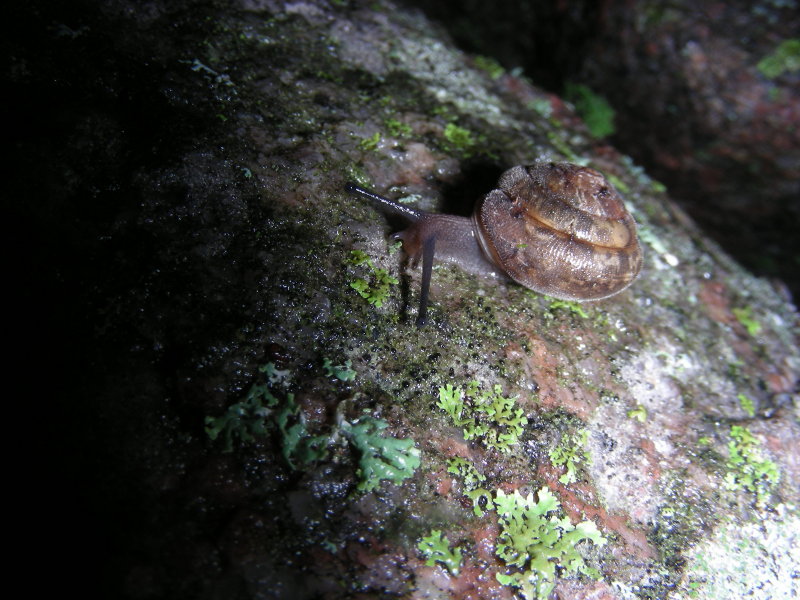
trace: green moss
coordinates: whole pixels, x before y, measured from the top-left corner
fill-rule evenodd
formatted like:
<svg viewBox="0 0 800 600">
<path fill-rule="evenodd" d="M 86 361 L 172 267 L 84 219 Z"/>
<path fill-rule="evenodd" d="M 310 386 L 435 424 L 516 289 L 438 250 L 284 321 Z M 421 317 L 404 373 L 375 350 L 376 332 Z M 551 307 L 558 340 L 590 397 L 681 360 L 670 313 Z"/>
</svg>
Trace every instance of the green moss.
<svg viewBox="0 0 800 600">
<path fill-rule="evenodd" d="M 359 147 L 365 151 L 374 151 L 377 147 L 380 142 L 381 138 L 380 132 L 376 132 L 375 134 L 367 138 L 362 139 L 359 143 Z"/>
<path fill-rule="evenodd" d="M 580 304 L 576 301 L 554 300 L 549 304 L 549 308 L 552 312 L 558 309 L 565 309 L 582 318 L 588 318 L 589 316 Z"/>
<path fill-rule="evenodd" d="M 521 409 L 515 409 L 515 398 L 511 397 L 507 398 L 502 395 L 502 388 L 496 384 L 491 391 L 481 390 L 477 381 L 471 381 L 466 389 L 456 388 L 450 384 L 439 388 L 439 399 L 437 406 L 447 413 L 456 425 L 463 428 L 464 439 L 468 440 L 479 439 L 488 447 L 507 453 L 511 451 L 511 447 L 517 443 L 524 426 L 528 422 Z"/>
<path fill-rule="evenodd" d="M 571 149 L 569 145 L 565 143 L 557 133 L 552 131 L 548 131 L 547 136 L 548 140 L 554 148 L 560 152 L 567 159 L 572 162 L 577 162 L 579 158 L 577 154 Z"/>
<path fill-rule="evenodd" d="M 756 494 L 758 505 L 764 505 L 769 497 L 774 486 L 778 483 L 780 476 L 777 466 L 774 462 L 763 457 L 760 447 L 760 443 L 750 432 L 747 428 L 735 425 L 731 428 L 728 446 L 729 456 L 727 463 L 728 471 L 725 478 L 725 484 L 728 489 L 733 490 L 743 489 Z"/>
<path fill-rule="evenodd" d="M 584 429 L 570 435 L 566 435 L 563 437 L 560 445 L 549 452 L 551 462 L 556 466 L 566 466 L 567 472 L 559 478 L 560 482 L 565 485 L 576 481 L 576 470 L 578 466 L 587 466 L 591 464 L 589 454 L 585 451 L 584 447 L 588 437 L 588 431 Z"/>
<path fill-rule="evenodd" d="M 624 194 L 630 193 L 630 187 L 621 179 L 615 175 L 610 173 L 605 173 L 604 175 L 611 184 L 620 192 Z"/>
<path fill-rule="evenodd" d="M 525 600 L 546 600 L 554 589 L 557 575 L 577 573 L 598 579 L 601 573 L 586 564 L 577 547 L 580 542 L 591 541 L 599 547 L 607 542 L 592 521 L 584 521 L 573 526 L 568 517 L 558 517 L 560 503 L 546 486 L 539 490 L 536 503 L 531 493 L 524 497 L 516 489 L 512 495 L 507 495 L 501 490 L 497 490 L 494 502 L 498 515 L 499 535 L 496 546 L 496 554 L 506 565 L 508 573 L 495 575 L 501 584 L 517 588 Z"/>
<path fill-rule="evenodd" d="M 450 549 L 450 541 L 438 530 L 432 530 L 429 536 L 423 537 L 417 546 L 418 550 L 426 557 L 426 566 L 433 566 L 438 562 L 443 564 L 449 571 L 454 576 L 459 574 L 462 562 L 462 552 L 460 548 Z"/>
<path fill-rule="evenodd" d="M 773 53 L 763 58 L 757 65 L 757 69 L 766 77 L 770 79 L 776 78 L 787 72 L 793 73 L 800 70 L 800 39 L 795 38 L 783 41 L 776 49 Z"/>
<path fill-rule="evenodd" d="M 741 408 L 748 414 L 751 418 L 755 416 L 755 406 L 752 400 L 744 394 L 740 393 L 737 397 L 740 403 Z"/>
<path fill-rule="evenodd" d="M 461 153 L 465 157 L 471 157 L 478 143 L 472 132 L 451 122 L 446 125 L 443 133 L 444 137 L 447 142 L 447 148 Z"/>
<path fill-rule="evenodd" d="M 390 135 L 397 137 L 409 137 L 412 133 L 412 128 L 408 125 L 394 118 L 390 118 L 385 121 L 385 125 Z"/>
<path fill-rule="evenodd" d="M 576 110 L 584 120 L 591 134 L 596 138 L 607 137 L 615 132 L 614 120 L 615 112 L 606 99 L 595 93 L 585 85 L 568 83 L 565 90 L 566 98 L 575 105 Z"/>
<path fill-rule="evenodd" d="M 641 405 L 637 405 L 634 409 L 627 411 L 627 417 L 637 420 L 642 424 L 647 418 L 647 412 L 645 408 Z"/>
<path fill-rule="evenodd" d="M 505 69 L 493 58 L 479 55 L 474 58 L 475 66 L 489 74 L 492 79 L 497 79 L 505 73 Z"/>
<path fill-rule="evenodd" d="M 732 311 L 737 320 L 745 327 L 749 335 L 756 336 L 762 329 L 761 324 L 752 316 L 752 307 L 748 306 L 743 308 L 733 308 Z"/>
</svg>

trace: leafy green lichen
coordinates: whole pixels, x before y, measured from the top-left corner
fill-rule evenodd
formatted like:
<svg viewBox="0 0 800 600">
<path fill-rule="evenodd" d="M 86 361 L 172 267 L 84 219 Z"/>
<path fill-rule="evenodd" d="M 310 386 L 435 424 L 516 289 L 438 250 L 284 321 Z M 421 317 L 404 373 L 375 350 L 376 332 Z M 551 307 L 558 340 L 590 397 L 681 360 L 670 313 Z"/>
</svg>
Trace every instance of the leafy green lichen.
<svg viewBox="0 0 800 600">
<path fill-rule="evenodd" d="M 285 402 L 281 404 L 276 413 L 276 422 L 282 438 L 282 453 L 287 463 L 292 469 L 296 469 L 298 465 L 306 466 L 318 460 L 324 459 L 327 455 L 327 447 L 330 437 L 326 435 L 311 435 L 307 429 L 304 416 L 299 407 L 294 400 L 294 394 L 287 394 Z"/>
<path fill-rule="evenodd" d="M 600 573 L 586 564 L 577 547 L 580 542 L 591 541 L 599 547 L 607 542 L 593 522 L 588 520 L 573 525 L 568 517 L 557 517 L 560 503 L 546 486 L 538 491 L 536 503 L 531 493 L 523 497 L 517 489 L 510 496 L 498 489 L 494 501 L 501 531 L 496 544 L 496 554 L 511 571 L 506 573 L 499 573 L 495 576 L 501 584 L 518 588 L 525 600 L 545 600 L 553 590 L 557 574 L 581 573 L 596 579 L 600 577 Z"/>
<path fill-rule="evenodd" d="M 355 379 L 356 373 L 351 367 L 351 361 L 347 360 L 342 364 L 334 366 L 329 358 L 324 358 L 323 367 L 326 377 L 335 377 L 342 381 L 351 381 Z"/>
<path fill-rule="evenodd" d="M 234 438 L 238 438 L 245 443 L 253 442 L 257 437 L 266 436 L 269 428 L 267 418 L 279 401 L 264 384 L 253 384 L 245 399 L 230 406 L 222 416 L 218 417 L 205 416 L 205 430 L 212 442 L 222 435 L 223 443 L 223 452 L 228 453 L 233 450 Z"/>
<path fill-rule="evenodd" d="M 511 451 L 511 447 L 517 443 L 525 425 L 528 421 L 521 409 L 515 409 L 516 397 L 504 397 L 500 386 L 496 385 L 489 391 L 482 390 L 477 381 L 471 381 L 464 390 L 451 384 L 439 388 L 439 400 L 436 405 L 448 414 L 456 426 L 462 427 L 465 440 L 479 439 L 488 447 L 507 453 Z"/>
<path fill-rule="evenodd" d="M 382 480 L 388 480 L 398 484 L 411 477 L 420 464 L 420 452 L 414 445 L 414 440 L 384 437 L 381 432 L 388 427 L 388 422 L 370 417 L 363 417 L 354 424 L 343 422 L 341 426 L 343 432 L 360 454 L 359 465 L 357 473 L 360 479 L 357 489 L 364 492 L 369 492 L 377 488 Z"/>
<path fill-rule="evenodd" d="M 458 575 L 461 567 L 462 559 L 462 550 L 458 547 L 452 550 L 449 547 L 450 543 L 447 537 L 443 536 L 441 531 L 437 530 L 432 530 L 429 536 L 423 537 L 417 547 L 426 558 L 426 566 L 433 566 L 438 562 L 443 564 L 449 571 L 453 575 Z"/>
<path fill-rule="evenodd" d="M 585 429 L 568 436 L 564 436 L 560 445 L 550 451 L 549 455 L 552 462 L 555 466 L 566 466 L 567 472 L 558 479 L 563 484 L 568 484 L 576 481 L 576 467 L 579 465 L 590 465 L 590 458 L 584 447 L 588 437 L 588 431 Z"/>
<path fill-rule="evenodd" d="M 350 282 L 350 287 L 354 289 L 371 304 L 379 309 L 387 300 L 391 286 L 398 284 L 398 279 L 389 275 L 387 270 L 382 268 L 376 268 L 367 254 L 360 250 L 352 250 L 351 255 L 347 262 L 354 266 L 364 266 L 368 268 L 370 272 L 369 279 L 359 277 Z"/>
<path fill-rule="evenodd" d="M 305 418 L 292 393 L 275 395 L 272 389 L 287 382 L 289 372 L 276 369 L 274 363 L 268 363 L 258 369 L 265 375 L 266 383 L 256 383 L 252 385 L 245 399 L 230 406 L 222 417 L 205 417 L 205 430 L 211 440 L 215 440 L 221 435 L 224 441 L 223 452 L 231 452 L 233 448 L 234 438 L 238 437 L 244 444 L 253 442 L 259 437 L 266 437 L 274 424 L 281 436 L 282 453 L 288 465 L 294 469 L 299 465 L 305 466 L 326 456 L 330 435 L 311 435 L 306 426 Z"/>
<path fill-rule="evenodd" d="M 477 470 L 471 462 L 461 457 L 454 457 L 448 460 L 448 467 L 447 472 L 457 475 L 463 480 L 465 487 L 469 490 L 475 489 L 478 485 L 486 480 L 486 477 L 477 471 Z"/>
<path fill-rule="evenodd" d="M 776 464 L 772 461 L 763 457 L 759 442 L 747 428 L 733 424 L 730 433 L 731 438 L 728 444 L 729 456 L 727 463 L 728 471 L 725 478 L 725 486 L 731 490 L 743 489 L 756 494 L 758 505 L 764 505 L 771 492 L 772 488 L 780 480 L 780 474 Z"/>
<path fill-rule="evenodd" d="M 484 488 L 477 488 L 465 492 L 465 495 L 472 501 L 474 514 L 479 517 L 483 516 L 487 510 L 492 510 L 492 495 L 490 491 Z M 481 507 L 481 499 L 484 499 L 486 510 Z"/>
</svg>

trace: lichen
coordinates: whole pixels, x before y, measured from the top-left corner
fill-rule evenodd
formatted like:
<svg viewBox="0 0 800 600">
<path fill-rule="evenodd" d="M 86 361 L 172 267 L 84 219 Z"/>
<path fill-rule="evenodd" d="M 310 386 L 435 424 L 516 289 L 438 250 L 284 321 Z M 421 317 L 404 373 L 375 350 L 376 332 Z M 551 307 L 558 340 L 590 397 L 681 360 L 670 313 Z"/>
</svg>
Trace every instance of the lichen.
<svg viewBox="0 0 800 600">
<path fill-rule="evenodd" d="M 342 364 L 334 366 L 329 358 L 324 358 L 323 369 L 327 377 L 335 377 L 342 381 L 352 381 L 355 379 L 356 373 L 351 367 L 351 360 L 347 360 Z"/>
<path fill-rule="evenodd" d="M 455 388 L 451 383 L 439 388 L 439 400 L 436 405 L 448 414 L 455 425 L 462 427 L 465 440 L 479 439 L 488 447 L 496 449 L 503 453 L 509 453 L 518 440 L 523 431 L 523 427 L 528 421 L 521 409 L 515 409 L 515 397 L 503 397 L 501 385 L 494 385 L 491 391 L 482 390 L 478 381 L 473 381 L 468 384 L 466 389 Z"/>
<path fill-rule="evenodd" d="M 798 597 L 797 567 L 800 563 L 800 522 L 796 507 L 782 504 L 774 507 L 774 515 L 769 518 L 760 515 L 749 521 L 725 519 L 703 542 L 694 546 L 686 556 L 686 565 L 680 587 L 669 596 L 673 600 L 688 598 L 699 600 L 726 600 L 732 598 L 761 598 L 773 600 L 792 600 Z"/>
<path fill-rule="evenodd" d="M 496 554 L 505 563 L 508 573 L 495 575 L 500 583 L 517 588 L 526 600 L 545 600 L 554 589 L 557 574 L 583 574 L 595 579 L 600 578 L 600 573 L 587 565 L 577 546 L 583 541 L 591 541 L 599 547 L 607 542 L 593 522 L 588 520 L 573 525 L 569 518 L 556 516 L 561 504 L 546 486 L 537 492 L 537 501 L 533 501 L 533 495 L 522 496 L 517 489 L 511 495 L 507 495 L 501 490 L 497 490 L 494 500 L 500 531 L 496 546 Z"/>
<path fill-rule="evenodd" d="M 763 456 L 760 443 L 747 428 L 737 425 L 732 425 L 730 432 L 730 440 L 728 444 L 729 457 L 727 463 L 728 471 L 725 477 L 725 484 L 728 489 L 733 490 L 743 489 L 755 494 L 759 505 L 763 506 L 769 497 L 773 487 L 779 482 L 780 474 L 776 464 Z"/>
<path fill-rule="evenodd" d="M 313 435 L 307 430 L 305 418 L 295 400 L 293 393 L 273 394 L 273 386 L 284 383 L 288 377 L 288 371 L 278 371 L 271 362 L 259 368 L 266 376 L 267 383 L 254 383 L 243 400 L 234 404 L 220 417 L 207 416 L 205 420 L 207 434 L 212 441 L 222 435 L 224 441 L 223 452 L 232 452 L 234 439 L 238 437 L 243 443 L 252 443 L 258 438 L 266 437 L 274 425 L 280 434 L 283 457 L 291 468 L 308 465 L 327 456 L 327 447 L 330 437 L 326 435 Z"/>
<path fill-rule="evenodd" d="M 427 560 L 425 564 L 428 566 L 434 566 L 437 562 L 443 564 L 453 576 L 459 574 L 462 562 L 462 550 L 458 547 L 451 549 L 449 540 L 444 536 L 440 530 L 432 530 L 430 535 L 422 538 L 417 547 Z"/>
<path fill-rule="evenodd" d="M 485 476 L 479 472 L 471 462 L 461 457 L 454 457 L 448 460 L 448 467 L 447 472 L 457 475 L 461 478 L 467 490 L 474 490 L 478 485 L 486 480 Z"/>
<path fill-rule="evenodd" d="M 414 440 L 385 437 L 382 433 L 388 426 L 388 422 L 370 417 L 363 417 L 354 423 L 342 422 L 342 431 L 360 454 L 357 476 L 361 479 L 356 488 L 363 493 L 375 490 L 382 480 L 387 480 L 399 485 L 404 480 L 411 477 L 420 464 L 420 452 L 414 445 Z"/>
<path fill-rule="evenodd" d="M 360 296 L 365 299 L 376 308 L 380 308 L 387 300 L 391 286 L 398 284 L 398 279 L 388 274 L 386 269 L 375 267 L 369 256 L 361 250 L 353 250 L 350 257 L 347 262 L 351 265 L 356 266 L 366 266 L 369 270 L 368 278 L 357 277 L 350 282 L 350 287 L 357 291 Z"/>
<path fill-rule="evenodd" d="M 588 431 L 584 429 L 569 435 L 565 435 L 560 444 L 556 447 L 550 450 L 549 455 L 552 463 L 556 466 L 566 466 L 566 473 L 559 477 L 559 481 L 563 484 L 567 485 L 576 481 L 576 471 L 579 466 L 586 466 L 591 463 L 589 455 L 584 447 L 588 438 Z"/>
</svg>

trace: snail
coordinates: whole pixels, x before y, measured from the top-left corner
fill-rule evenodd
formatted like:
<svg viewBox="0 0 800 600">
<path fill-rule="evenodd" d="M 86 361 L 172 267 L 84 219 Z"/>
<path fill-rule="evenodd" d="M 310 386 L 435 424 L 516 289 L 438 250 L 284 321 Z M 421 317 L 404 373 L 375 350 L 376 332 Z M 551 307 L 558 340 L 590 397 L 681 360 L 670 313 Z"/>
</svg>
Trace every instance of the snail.
<svg viewBox="0 0 800 600">
<path fill-rule="evenodd" d="M 621 292 L 635 280 L 642 267 L 642 252 L 638 241 L 634 219 L 626 209 L 620 195 L 601 173 L 591 168 L 572 164 L 551 162 L 511 167 L 500 176 L 497 187 L 479 200 L 471 217 L 430 213 L 405 206 L 352 183 L 345 184 L 346 191 L 375 201 L 385 210 L 411 222 L 408 228 L 391 237 L 402 241 L 403 249 L 415 264 L 422 258 L 423 265 L 420 304 L 416 326 L 425 325 L 431 273 L 434 258 L 454 262 L 469 272 L 510 279 L 530 289 L 559 299 L 583 301 L 604 299 Z"/>
</svg>

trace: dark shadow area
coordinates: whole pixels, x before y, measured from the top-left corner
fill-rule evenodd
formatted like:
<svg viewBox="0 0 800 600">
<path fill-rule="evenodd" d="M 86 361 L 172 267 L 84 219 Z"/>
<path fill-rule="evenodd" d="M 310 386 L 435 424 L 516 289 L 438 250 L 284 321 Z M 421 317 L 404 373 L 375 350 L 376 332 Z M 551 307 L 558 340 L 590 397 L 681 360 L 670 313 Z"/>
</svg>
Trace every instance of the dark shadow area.
<svg viewBox="0 0 800 600">
<path fill-rule="evenodd" d="M 462 168 L 462 172 L 457 182 L 451 185 L 445 186 L 442 191 L 443 199 L 441 212 L 463 216 L 470 216 L 473 212 L 476 202 L 491 190 L 495 189 L 499 177 L 505 169 L 495 163 L 477 159 L 466 161 Z"/>
</svg>

